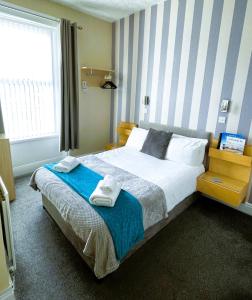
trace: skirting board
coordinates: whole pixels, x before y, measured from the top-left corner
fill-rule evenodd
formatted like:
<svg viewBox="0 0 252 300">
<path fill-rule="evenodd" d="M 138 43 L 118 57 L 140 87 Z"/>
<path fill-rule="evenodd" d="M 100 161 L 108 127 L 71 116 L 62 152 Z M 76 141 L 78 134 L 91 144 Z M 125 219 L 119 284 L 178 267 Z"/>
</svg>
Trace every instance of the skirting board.
<svg viewBox="0 0 252 300">
<path fill-rule="evenodd" d="M 8 288 L 0 294 L 0 300 L 14 300 L 16 299 L 14 294 L 14 290 L 12 286 L 11 286 Z"/>
<path fill-rule="evenodd" d="M 252 216 L 252 204 L 250 203 L 244 203 L 240 205 L 237 209 L 238 210 L 251 216 Z"/>
<path fill-rule="evenodd" d="M 33 173 L 33 171 L 45 164 L 59 161 L 60 160 L 66 156 L 66 154 L 62 154 L 61 156 L 54 157 L 46 160 L 40 161 L 38 161 L 24 165 L 18 166 L 13 168 L 14 177 L 19 177 Z"/>
<path fill-rule="evenodd" d="M 232 208 L 244 213 L 248 215 L 252 216 L 252 203 L 247 203 L 249 202 L 244 203 L 243 202 L 240 206 L 236 207 L 229 205 L 226 203 L 218 200 L 214 198 L 209 196 L 202 193 L 205 197 L 221 203 Z"/>
</svg>

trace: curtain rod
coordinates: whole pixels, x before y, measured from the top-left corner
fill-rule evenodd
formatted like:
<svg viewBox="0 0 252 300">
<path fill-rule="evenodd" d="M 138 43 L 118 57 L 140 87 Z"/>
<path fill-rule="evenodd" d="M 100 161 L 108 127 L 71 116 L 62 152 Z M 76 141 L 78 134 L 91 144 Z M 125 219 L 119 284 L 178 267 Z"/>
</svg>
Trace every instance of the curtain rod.
<svg viewBox="0 0 252 300">
<path fill-rule="evenodd" d="M 20 12 L 26 13 L 42 18 L 53 21 L 58 22 L 60 22 L 60 19 L 55 17 L 50 16 L 46 14 L 41 13 L 37 13 L 37 12 L 27 8 L 23 8 L 14 4 L 10 4 L 6 2 L 0 0 L 0 6 L 5 7 L 5 8 Z M 77 26 L 78 29 L 81 30 L 84 28 L 81 26 Z"/>
</svg>

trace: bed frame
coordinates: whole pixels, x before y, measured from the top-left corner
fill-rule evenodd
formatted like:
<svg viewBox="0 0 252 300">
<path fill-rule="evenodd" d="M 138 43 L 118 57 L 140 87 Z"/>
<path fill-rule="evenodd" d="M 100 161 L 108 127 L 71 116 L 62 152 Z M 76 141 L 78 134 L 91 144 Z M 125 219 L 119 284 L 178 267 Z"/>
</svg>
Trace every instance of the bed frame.
<svg viewBox="0 0 252 300">
<path fill-rule="evenodd" d="M 50 200 L 48 200 L 42 193 L 42 200 L 44 208 L 56 223 L 66 237 L 71 243 L 88 266 L 93 270 L 94 263 L 92 259 L 83 254 L 83 250 L 85 246 L 85 241 L 81 240 L 75 233 L 71 226 L 65 222 L 58 211 L 55 207 Z M 123 261 L 124 261 L 128 258 L 134 253 L 169 223 L 186 209 L 194 202 L 197 197 L 197 193 L 194 193 L 186 198 L 181 202 L 171 211 L 166 219 L 162 220 L 158 223 L 147 229 L 145 232 L 144 240 L 138 243 L 128 254 Z M 208 150 L 210 142 L 211 134 L 206 132 L 202 132 L 183 128 L 173 127 L 152 123 L 141 122 L 139 127 L 147 129 L 152 128 L 159 130 L 170 131 L 174 133 L 190 137 L 208 139 L 208 144 L 206 148 L 204 163 L 206 170 L 208 165 L 207 156 Z"/>
</svg>

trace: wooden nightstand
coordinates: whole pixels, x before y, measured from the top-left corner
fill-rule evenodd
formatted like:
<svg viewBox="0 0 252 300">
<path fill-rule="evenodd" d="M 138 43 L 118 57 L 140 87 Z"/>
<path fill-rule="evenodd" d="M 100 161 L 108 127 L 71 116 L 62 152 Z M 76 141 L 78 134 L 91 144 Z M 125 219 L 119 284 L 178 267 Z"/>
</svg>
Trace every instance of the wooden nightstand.
<svg viewBox="0 0 252 300">
<path fill-rule="evenodd" d="M 119 143 L 117 144 L 115 143 L 109 144 L 105 146 L 105 150 L 110 150 L 115 149 L 121 147 L 125 145 L 129 136 L 131 132 L 134 127 L 137 127 L 137 124 L 128 122 L 120 122 L 119 126 L 117 127 L 117 131 L 119 138 Z"/>
<path fill-rule="evenodd" d="M 238 206 L 245 200 L 248 190 L 251 175 L 252 157 L 248 156 L 235 154 L 230 152 L 218 150 L 219 149 L 210 148 L 209 151 L 210 162 L 209 163 L 209 169 L 210 170 L 198 177 L 197 184 L 197 190 L 210 197 L 233 206 Z"/>
<path fill-rule="evenodd" d="M 105 147 L 105 149 L 106 151 L 115 149 L 121 147 L 119 144 L 115 144 L 111 143 L 112 144 L 107 144 Z"/>
</svg>

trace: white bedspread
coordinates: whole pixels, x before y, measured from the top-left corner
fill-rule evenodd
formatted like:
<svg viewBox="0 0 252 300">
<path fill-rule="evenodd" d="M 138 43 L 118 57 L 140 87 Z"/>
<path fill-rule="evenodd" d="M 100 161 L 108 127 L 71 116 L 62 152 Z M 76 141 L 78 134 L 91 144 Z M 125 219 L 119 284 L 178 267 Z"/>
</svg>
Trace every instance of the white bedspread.
<svg viewBox="0 0 252 300">
<path fill-rule="evenodd" d="M 96 156 L 104 161 L 129 172 L 157 185 L 164 191 L 166 199 L 168 212 L 172 210 L 178 203 L 196 191 L 196 180 L 198 176 L 204 172 L 204 166 L 195 167 L 166 160 L 161 160 L 125 146 L 117 149 L 96 154 Z"/>
</svg>

